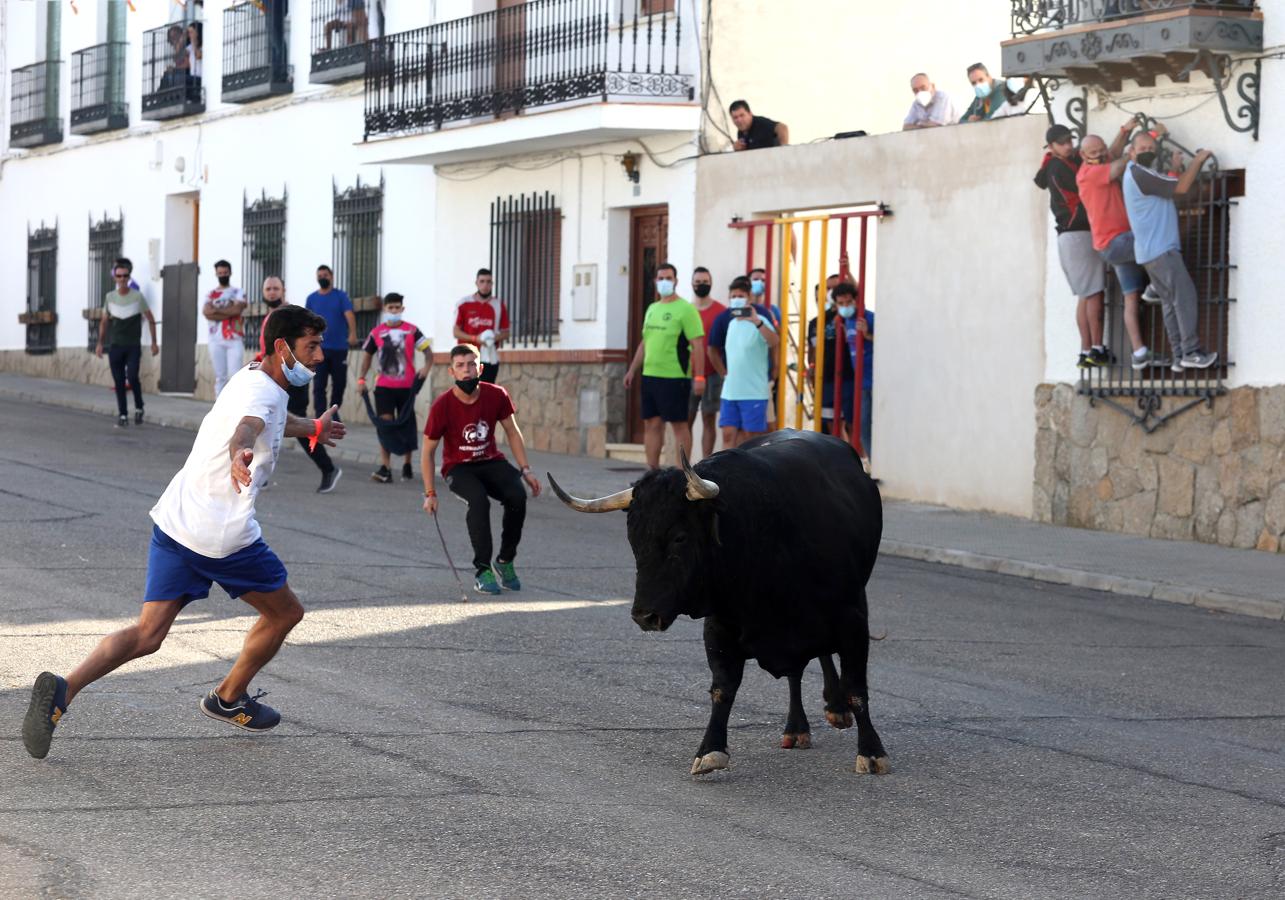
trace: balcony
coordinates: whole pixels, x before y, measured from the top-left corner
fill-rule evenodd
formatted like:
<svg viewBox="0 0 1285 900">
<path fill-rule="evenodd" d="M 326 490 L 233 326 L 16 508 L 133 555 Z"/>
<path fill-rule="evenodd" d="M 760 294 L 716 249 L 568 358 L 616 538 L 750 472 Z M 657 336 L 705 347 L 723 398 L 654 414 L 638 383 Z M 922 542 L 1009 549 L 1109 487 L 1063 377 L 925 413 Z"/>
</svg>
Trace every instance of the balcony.
<svg viewBox="0 0 1285 900">
<path fill-rule="evenodd" d="M 365 137 L 440 131 L 448 124 L 521 120 L 527 113 L 574 107 L 581 113 L 590 102 L 613 105 L 620 114 L 595 122 L 583 114 L 572 128 L 585 129 L 602 139 L 629 134 L 637 129 L 694 128 L 697 120 L 685 114 L 694 94 L 694 72 L 697 53 L 690 31 L 677 12 L 646 12 L 653 4 L 624 4 L 617 0 L 533 0 L 524 4 L 372 40 L 365 84 Z M 561 125 L 543 129 L 511 127 L 510 144 L 535 141 L 528 149 L 552 146 L 561 140 L 582 141 Z M 474 136 L 449 143 L 456 159 L 503 140 L 495 131 L 489 136 Z M 681 116 L 658 114 L 653 106 L 669 103 Z M 653 104 L 631 116 L 629 104 Z M 684 67 L 684 39 L 693 62 Z M 635 6 L 626 17 L 624 6 Z"/>
<path fill-rule="evenodd" d="M 223 50 L 222 99 L 227 102 L 242 103 L 293 92 L 293 73 L 288 61 L 288 19 L 284 0 L 270 0 L 266 3 L 246 0 L 231 6 L 224 11 L 223 28 Z"/>
<path fill-rule="evenodd" d="M 360 77 L 365 74 L 369 39 L 383 35 L 382 6 L 372 3 L 354 2 L 350 0 L 313 0 L 311 26 L 311 65 L 309 81 L 313 83 L 332 83 Z"/>
<path fill-rule="evenodd" d="M 1065 78 L 1077 85 L 1093 85 L 1117 92 L 1127 78 L 1145 87 L 1154 86 L 1158 74 L 1183 83 L 1197 66 L 1210 75 L 1224 75 L 1226 57 L 1263 50 L 1263 22 L 1253 0 L 1013 0 L 1012 23 L 1013 39 L 1002 44 L 1003 73 L 1007 76 L 1032 76 Z"/>
<path fill-rule="evenodd" d="M 71 59 L 71 134 L 90 134 L 126 128 L 129 123 L 127 105 L 125 99 L 125 62 L 127 45 L 123 42 L 111 42 L 93 46 L 73 53 Z"/>
<path fill-rule="evenodd" d="M 64 140 L 59 105 L 60 61 L 46 61 L 14 69 L 12 75 L 10 145 L 14 147 L 29 148 L 58 143 Z"/>
<path fill-rule="evenodd" d="M 142 118 L 146 120 L 166 120 L 202 113 L 205 108 L 205 97 L 202 82 L 204 56 L 203 41 L 203 22 L 197 21 L 176 21 L 143 33 L 143 75 Z"/>
</svg>

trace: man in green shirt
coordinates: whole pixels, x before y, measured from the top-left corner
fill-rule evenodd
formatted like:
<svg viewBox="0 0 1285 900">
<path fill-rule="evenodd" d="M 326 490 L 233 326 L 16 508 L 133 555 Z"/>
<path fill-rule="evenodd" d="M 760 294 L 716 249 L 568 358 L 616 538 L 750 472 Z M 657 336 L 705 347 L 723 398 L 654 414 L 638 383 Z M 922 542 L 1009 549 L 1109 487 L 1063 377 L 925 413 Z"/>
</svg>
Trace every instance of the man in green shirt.
<svg viewBox="0 0 1285 900">
<path fill-rule="evenodd" d="M 104 343 L 109 349 L 109 359 L 118 405 L 118 427 L 127 427 L 128 421 L 126 383 L 132 387 L 135 403 L 135 424 L 143 424 L 144 408 L 140 376 L 142 321 L 146 319 L 150 332 L 152 356 L 159 354 L 154 317 L 140 291 L 130 285 L 131 268 L 121 259 L 114 267 L 113 273 L 116 289 L 106 293 L 96 349 L 96 356 L 103 357 Z"/>
<path fill-rule="evenodd" d="M 689 396 L 693 393 L 698 397 L 704 394 L 705 372 L 704 331 L 700 314 L 692 304 L 676 295 L 677 268 L 669 262 L 657 267 L 655 284 L 657 299 L 647 307 L 642 330 L 642 340 L 624 377 L 625 389 L 630 389 L 641 368 L 641 411 L 644 422 L 644 444 L 647 466 L 651 469 L 659 469 L 665 422 L 669 423 L 676 440 L 690 458 L 692 451 L 692 433 L 687 421 Z"/>
</svg>

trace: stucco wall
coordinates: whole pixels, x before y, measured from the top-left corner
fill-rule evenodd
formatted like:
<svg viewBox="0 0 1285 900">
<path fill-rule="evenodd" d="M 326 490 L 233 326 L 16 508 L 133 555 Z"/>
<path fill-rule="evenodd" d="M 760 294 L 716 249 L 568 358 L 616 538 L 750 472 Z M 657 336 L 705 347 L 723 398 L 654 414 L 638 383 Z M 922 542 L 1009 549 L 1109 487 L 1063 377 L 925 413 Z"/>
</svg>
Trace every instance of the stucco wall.
<svg viewBox="0 0 1285 900">
<path fill-rule="evenodd" d="M 878 225 L 877 262 L 879 294 L 875 372 L 873 461 L 889 496 L 1030 516 L 1035 429 L 1030 399 L 1045 370 L 1043 292 L 1046 276 L 1044 199 L 1028 185 L 1041 157 L 1045 122 L 1030 116 L 989 124 L 702 158 L 698 168 L 696 257 L 715 271 L 736 271 L 744 262 L 744 240 L 727 229 L 730 219 L 786 210 L 809 210 L 883 201 L 894 213 Z"/>
</svg>

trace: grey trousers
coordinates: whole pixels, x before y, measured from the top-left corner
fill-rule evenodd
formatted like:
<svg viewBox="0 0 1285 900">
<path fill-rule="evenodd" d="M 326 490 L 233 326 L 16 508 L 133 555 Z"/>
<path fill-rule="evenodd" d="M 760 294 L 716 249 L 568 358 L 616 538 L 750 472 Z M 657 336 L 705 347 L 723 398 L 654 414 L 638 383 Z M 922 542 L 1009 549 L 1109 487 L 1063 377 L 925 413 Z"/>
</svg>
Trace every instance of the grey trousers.
<svg viewBox="0 0 1285 900">
<path fill-rule="evenodd" d="M 1154 287 L 1161 298 L 1164 325 L 1171 347 L 1178 358 L 1196 352 L 1199 348 L 1197 304 L 1197 291 L 1180 252 L 1176 250 L 1171 250 L 1144 265 Z"/>
</svg>

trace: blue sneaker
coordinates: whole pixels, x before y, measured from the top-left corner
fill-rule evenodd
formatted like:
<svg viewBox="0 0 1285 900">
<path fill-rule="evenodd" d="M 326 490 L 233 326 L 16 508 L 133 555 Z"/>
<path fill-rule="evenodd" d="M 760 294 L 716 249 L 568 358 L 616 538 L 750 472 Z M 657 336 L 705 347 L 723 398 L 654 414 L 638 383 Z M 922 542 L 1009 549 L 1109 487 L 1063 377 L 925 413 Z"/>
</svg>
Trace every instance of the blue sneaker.
<svg viewBox="0 0 1285 900">
<path fill-rule="evenodd" d="M 512 562 L 501 562 L 497 560 L 495 567 L 498 571 L 500 583 L 505 590 L 518 591 L 521 589 L 521 582 L 516 574 L 514 566 Z"/>
<path fill-rule="evenodd" d="M 266 732 L 280 723 L 280 714 L 274 709 L 257 701 L 268 692 L 259 691 L 252 697 L 246 692 L 233 704 L 227 704 L 219 698 L 216 691 L 212 691 L 202 699 L 200 707 L 203 714 L 210 718 L 226 722 L 242 729 L 254 732 Z"/>
<path fill-rule="evenodd" d="M 480 593 L 492 595 L 500 595 L 502 591 L 493 571 L 489 568 L 478 572 L 475 578 L 474 590 Z"/>
<path fill-rule="evenodd" d="M 36 679 L 27 713 L 24 720 L 22 734 L 25 748 L 32 757 L 42 759 L 47 756 L 54 730 L 67 708 L 67 684 L 64 678 L 44 671 Z"/>
</svg>

